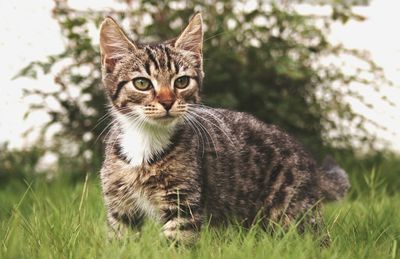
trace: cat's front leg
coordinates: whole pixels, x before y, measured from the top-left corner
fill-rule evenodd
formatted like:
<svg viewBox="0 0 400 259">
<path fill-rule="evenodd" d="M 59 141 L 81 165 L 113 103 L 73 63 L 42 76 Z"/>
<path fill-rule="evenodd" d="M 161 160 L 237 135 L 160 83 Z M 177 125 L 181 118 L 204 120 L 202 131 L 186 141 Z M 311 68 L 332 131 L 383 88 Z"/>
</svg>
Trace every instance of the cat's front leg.
<svg viewBox="0 0 400 259">
<path fill-rule="evenodd" d="M 133 230 L 138 233 L 139 233 L 141 227 L 143 223 L 143 216 L 140 214 L 136 213 L 132 215 L 129 216 L 125 215 L 120 215 L 116 213 L 113 213 L 109 211 L 107 214 L 108 232 L 108 238 L 111 240 L 118 240 L 123 238 L 129 231 L 129 230 Z"/>
<path fill-rule="evenodd" d="M 108 239 L 111 240 L 117 240 L 121 239 L 124 235 L 124 234 L 126 227 L 123 223 L 116 218 L 114 214 L 113 216 L 112 213 L 108 213 L 107 215 L 108 235 Z"/>
<path fill-rule="evenodd" d="M 168 200 L 164 205 L 162 211 L 162 219 L 164 223 L 163 228 L 163 233 L 167 238 L 171 240 L 176 241 L 181 244 L 189 245 L 195 243 L 198 238 L 202 223 L 202 210 L 200 204 L 200 199 L 193 198 L 181 199 L 178 197 L 179 193 L 167 195 Z M 197 194 L 191 193 L 192 196 L 198 196 Z"/>
</svg>

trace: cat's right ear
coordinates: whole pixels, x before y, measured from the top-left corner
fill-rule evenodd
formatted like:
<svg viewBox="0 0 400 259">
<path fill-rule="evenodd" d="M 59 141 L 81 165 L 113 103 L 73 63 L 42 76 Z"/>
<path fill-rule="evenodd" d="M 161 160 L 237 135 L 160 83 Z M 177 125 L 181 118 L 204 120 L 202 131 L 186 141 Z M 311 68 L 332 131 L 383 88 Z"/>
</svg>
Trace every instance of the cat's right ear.
<svg viewBox="0 0 400 259">
<path fill-rule="evenodd" d="M 128 54 L 133 52 L 137 47 L 131 42 L 123 31 L 117 23 L 111 18 L 107 17 L 102 23 L 100 29 L 100 44 L 101 60 L 102 66 L 104 66 L 107 72 L 110 73 L 114 70 L 116 63 L 122 58 Z"/>
</svg>

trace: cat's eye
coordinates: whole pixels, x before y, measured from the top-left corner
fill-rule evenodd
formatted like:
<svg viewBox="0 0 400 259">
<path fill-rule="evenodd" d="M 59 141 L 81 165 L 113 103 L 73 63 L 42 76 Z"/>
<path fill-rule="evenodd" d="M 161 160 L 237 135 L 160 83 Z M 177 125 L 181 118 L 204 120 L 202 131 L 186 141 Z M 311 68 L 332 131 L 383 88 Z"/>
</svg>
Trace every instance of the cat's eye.
<svg viewBox="0 0 400 259">
<path fill-rule="evenodd" d="M 174 87 L 180 89 L 186 88 L 188 86 L 190 79 L 188 76 L 182 76 L 178 78 L 177 78 L 174 83 Z"/>
<path fill-rule="evenodd" d="M 140 77 L 138 78 L 133 79 L 133 83 L 134 87 L 138 89 L 138 90 L 145 91 L 151 89 L 152 85 L 151 81 L 150 80 L 145 78 Z"/>
</svg>

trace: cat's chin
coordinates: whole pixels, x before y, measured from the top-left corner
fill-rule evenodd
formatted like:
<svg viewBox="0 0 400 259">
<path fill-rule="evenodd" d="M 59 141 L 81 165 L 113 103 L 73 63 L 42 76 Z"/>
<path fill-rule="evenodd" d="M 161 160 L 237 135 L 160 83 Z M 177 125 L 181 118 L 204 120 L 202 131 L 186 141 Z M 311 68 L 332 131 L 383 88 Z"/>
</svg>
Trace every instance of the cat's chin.
<svg viewBox="0 0 400 259">
<path fill-rule="evenodd" d="M 171 126 L 176 124 L 176 123 L 179 119 L 179 117 L 169 115 L 165 115 L 165 116 L 154 118 L 151 119 L 151 122 L 158 125 L 163 126 Z"/>
</svg>

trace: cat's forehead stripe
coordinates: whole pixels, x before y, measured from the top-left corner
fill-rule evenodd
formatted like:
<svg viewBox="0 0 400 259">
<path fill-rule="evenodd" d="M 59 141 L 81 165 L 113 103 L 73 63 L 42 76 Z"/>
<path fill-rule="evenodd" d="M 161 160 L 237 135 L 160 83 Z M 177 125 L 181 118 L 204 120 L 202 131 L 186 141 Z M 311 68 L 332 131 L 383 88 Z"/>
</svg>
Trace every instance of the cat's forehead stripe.
<svg viewBox="0 0 400 259">
<path fill-rule="evenodd" d="M 170 51 L 168 47 L 164 46 L 164 50 L 166 57 L 166 63 L 169 71 L 170 69 L 171 71 L 171 56 Z"/>
<path fill-rule="evenodd" d="M 159 70 L 160 66 L 155 56 L 154 55 L 154 54 L 150 48 L 149 47 L 145 47 L 145 50 L 147 54 L 149 59 L 154 65 L 157 70 L 158 68 Z"/>
<path fill-rule="evenodd" d="M 151 67 L 156 70 L 172 71 L 174 67 L 175 71 L 172 72 L 178 73 L 179 69 L 179 62 L 176 60 L 177 58 L 174 53 L 170 48 L 171 47 L 161 44 L 163 45 L 154 45 L 144 46 L 144 50 L 146 54 L 146 60 L 143 65 L 146 71 L 150 76 L 151 72 Z"/>
<path fill-rule="evenodd" d="M 175 59 L 174 61 L 173 64 L 174 62 L 175 73 L 178 73 L 179 71 L 179 66 L 177 61 Z"/>
<path fill-rule="evenodd" d="M 146 71 L 149 76 L 151 75 L 150 63 L 149 62 L 145 62 L 144 67 Z"/>
</svg>

